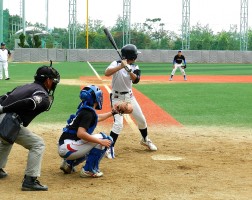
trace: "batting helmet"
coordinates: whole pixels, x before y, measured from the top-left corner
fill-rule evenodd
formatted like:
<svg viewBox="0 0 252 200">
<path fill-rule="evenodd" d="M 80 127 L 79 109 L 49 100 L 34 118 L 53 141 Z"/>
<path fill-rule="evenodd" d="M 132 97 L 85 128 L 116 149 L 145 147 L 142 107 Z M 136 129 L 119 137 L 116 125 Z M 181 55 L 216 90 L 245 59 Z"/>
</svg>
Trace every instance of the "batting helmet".
<svg viewBox="0 0 252 200">
<path fill-rule="evenodd" d="M 87 105 L 92 106 L 96 103 L 98 104 L 95 108 L 95 109 L 100 110 L 102 109 L 103 99 L 103 94 L 101 89 L 100 91 L 100 88 L 94 85 L 90 85 L 85 87 L 80 91 L 80 99 L 85 103 L 87 103 Z"/>
<path fill-rule="evenodd" d="M 126 59 L 133 60 L 135 60 L 136 59 L 138 54 L 142 52 L 140 52 L 138 51 L 136 46 L 132 44 L 128 44 L 124 46 L 123 46 L 121 50 L 122 56 L 123 57 Z"/>
</svg>

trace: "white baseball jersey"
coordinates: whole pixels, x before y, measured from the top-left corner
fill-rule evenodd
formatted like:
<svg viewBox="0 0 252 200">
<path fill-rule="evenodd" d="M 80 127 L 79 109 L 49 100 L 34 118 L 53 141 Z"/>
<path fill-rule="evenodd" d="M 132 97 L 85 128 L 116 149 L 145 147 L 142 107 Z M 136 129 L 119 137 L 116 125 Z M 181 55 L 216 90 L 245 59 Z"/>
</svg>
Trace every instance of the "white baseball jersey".
<svg viewBox="0 0 252 200">
<path fill-rule="evenodd" d="M 9 54 L 10 56 L 10 51 L 7 49 L 0 49 L 0 62 L 7 62 L 8 60 Z"/>
<path fill-rule="evenodd" d="M 112 83 L 112 88 L 114 91 L 125 92 L 130 92 L 132 87 L 132 81 L 128 72 L 127 72 L 124 68 L 120 70 L 113 74 Z M 110 68 L 114 68 L 120 65 L 121 63 L 116 62 L 118 61 L 114 61 L 107 67 Z M 140 70 L 139 69 L 138 65 L 133 65 L 135 64 L 131 65 L 130 66 L 133 73 L 136 69 Z"/>
</svg>

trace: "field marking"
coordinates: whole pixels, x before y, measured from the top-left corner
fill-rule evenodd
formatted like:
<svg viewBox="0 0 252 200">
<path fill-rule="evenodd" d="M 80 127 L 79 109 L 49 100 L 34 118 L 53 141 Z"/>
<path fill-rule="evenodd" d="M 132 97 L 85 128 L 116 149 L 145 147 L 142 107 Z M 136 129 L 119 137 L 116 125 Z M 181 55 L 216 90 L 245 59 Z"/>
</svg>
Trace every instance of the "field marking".
<svg viewBox="0 0 252 200">
<path fill-rule="evenodd" d="M 125 120 L 129 125 L 133 131 L 138 132 L 138 128 L 132 119 L 129 114 L 124 114 L 123 116 Z M 87 62 L 89 66 L 93 71 L 98 79 L 102 81 L 103 81 L 102 79 L 97 72 L 89 62 L 87 60 Z M 103 85 L 109 94 L 111 93 L 111 90 L 107 84 L 103 83 Z"/>
<path fill-rule="evenodd" d="M 150 157 L 154 160 L 164 160 L 175 161 L 184 159 L 185 158 L 174 156 L 165 155 L 161 154 L 156 154 L 158 155 L 154 155 Z"/>
</svg>

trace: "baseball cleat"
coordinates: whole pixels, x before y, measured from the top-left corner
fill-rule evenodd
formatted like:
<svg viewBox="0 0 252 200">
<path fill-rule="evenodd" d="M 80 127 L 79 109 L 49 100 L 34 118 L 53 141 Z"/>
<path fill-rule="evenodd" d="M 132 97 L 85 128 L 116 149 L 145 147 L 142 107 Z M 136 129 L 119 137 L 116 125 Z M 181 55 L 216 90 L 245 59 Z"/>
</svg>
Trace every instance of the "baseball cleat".
<svg viewBox="0 0 252 200">
<path fill-rule="evenodd" d="M 1 167 L 0 172 L 0 178 L 4 178 L 8 175 Z"/>
<path fill-rule="evenodd" d="M 172 81 L 172 78 L 169 78 L 169 81 Z"/>
<path fill-rule="evenodd" d="M 112 151 L 111 152 L 111 148 L 108 148 L 105 154 L 107 158 L 112 159 L 114 159 L 115 158 L 114 147 L 112 147 Z"/>
<path fill-rule="evenodd" d="M 60 168 L 64 173 L 65 174 L 70 174 L 76 171 L 74 167 L 69 164 L 64 160 L 61 165 Z"/>
<path fill-rule="evenodd" d="M 22 185 L 22 186 L 21 190 L 24 191 L 47 191 L 48 189 L 49 188 L 45 185 L 42 185 L 37 179 L 37 177 L 25 176 L 27 175 L 25 175 Z"/>
<path fill-rule="evenodd" d="M 150 150 L 152 151 L 156 151 L 157 149 L 157 148 L 152 142 L 150 139 L 146 138 L 146 140 L 142 139 L 140 142 L 140 144 L 146 147 Z"/>
<path fill-rule="evenodd" d="M 99 172 L 101 171 L 94 173 L 89 171 L 85 171 L 82 167 L 82 169 L 80 173 L 80 177 L 85 178 L 91 177 L 94 178 L 98 178 L 103 176 L 103 172 Z"/>
</svg>

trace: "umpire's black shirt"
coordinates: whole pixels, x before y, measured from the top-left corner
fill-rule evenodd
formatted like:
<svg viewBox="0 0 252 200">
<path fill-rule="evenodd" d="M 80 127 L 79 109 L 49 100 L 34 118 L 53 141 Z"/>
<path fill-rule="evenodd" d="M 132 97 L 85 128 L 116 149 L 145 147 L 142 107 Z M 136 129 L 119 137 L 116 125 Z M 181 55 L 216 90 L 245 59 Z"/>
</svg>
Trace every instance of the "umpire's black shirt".
<svg viewBox="0 0 252 200">
<path fill-rule="evenodd" d="M 47 91 L 45 87 L 39 82 L 34 81 L 36 82 L 29 84 L 28 84 L 15 88 L 12 92 L 8 93 L 7 92 L 7 97 L 1 104 L 3 107 L 3 112 L 5 113 L 9 112 L 13 112 L 17 113 L 20 117 L 23 123 L 23 126 L 28 126 L 29 124 L 36 116 L 45 111 L 49 108 L 50 104 L 49 96 Z"/>
</svg>

